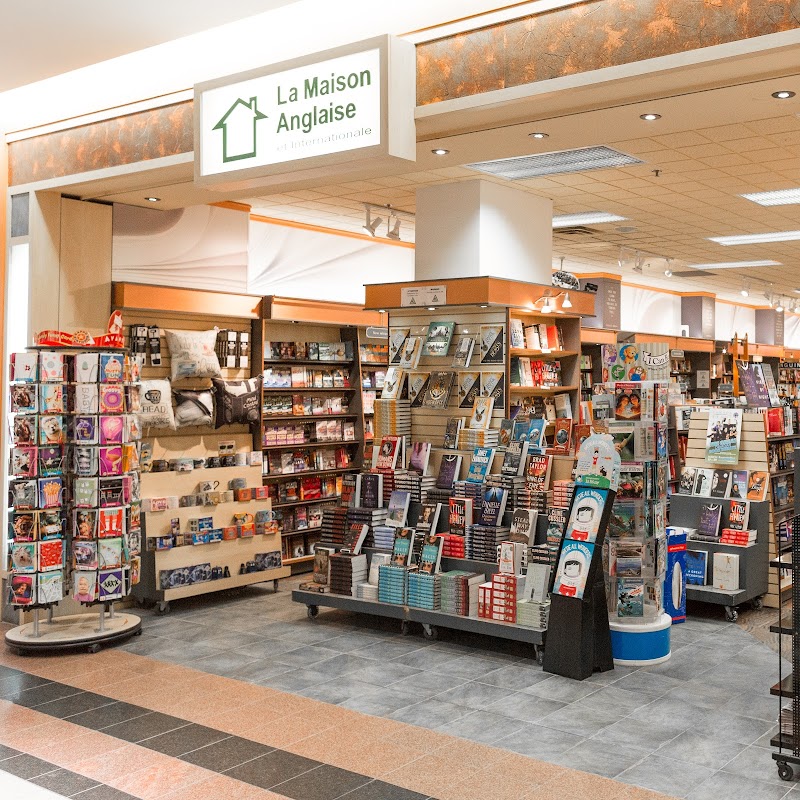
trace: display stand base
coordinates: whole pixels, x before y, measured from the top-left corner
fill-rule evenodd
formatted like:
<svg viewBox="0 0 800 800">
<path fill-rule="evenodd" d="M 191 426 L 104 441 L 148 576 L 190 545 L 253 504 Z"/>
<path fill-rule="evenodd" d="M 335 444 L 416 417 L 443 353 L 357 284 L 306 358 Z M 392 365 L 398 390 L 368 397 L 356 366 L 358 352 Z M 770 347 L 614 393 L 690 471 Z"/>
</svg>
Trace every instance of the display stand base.
<svg viewBox="0 0 800 800">
<path fill-rule="evenodd" d="M 19 654 L 51 651 L 85 649 L 90 653 L 98 652 L 102 645 L 128 638 L 141 633 L 141 619 L 137 616 L 129 613 L 101 612 L 101 614 L 80 614 L 48 619 L 44 621 L 38 619 L 38 609 L 33 621 L 9 630 L 5 635 L 5 641 L 8 646 Z"/>
<path fill-rule="evenodd" d="M 671 654 L 670 643 L 671 617 L 663 612 L 658 619 L 649 623 L 633 625 L 610 621 L 612 652 L 615 664 L 622 666 L 640 666 L 653 665 L 667 661 Z"/>
</svg>

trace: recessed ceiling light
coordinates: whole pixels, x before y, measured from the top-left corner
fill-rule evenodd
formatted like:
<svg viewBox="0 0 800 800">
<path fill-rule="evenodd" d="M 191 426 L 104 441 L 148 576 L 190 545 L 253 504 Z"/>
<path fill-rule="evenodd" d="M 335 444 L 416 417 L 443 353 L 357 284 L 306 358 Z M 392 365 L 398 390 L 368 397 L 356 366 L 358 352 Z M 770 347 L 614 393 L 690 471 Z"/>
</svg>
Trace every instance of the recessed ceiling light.
<svg viewBox="0 0 800 800">
<path fill-rule="evenodd" d="M 534 132 L 529 134 L 530 137 L 536 139 L 544 139 L 549 137 L 549 134 L 542 132 Z"/>
<path fill-rule="evenodd" d="M 795 96 L 795 92 L 788 90 L 780 90 L 772 93 L 772 97 L 778 99 L 789 99 Z"/>
<path fill-rule="evenodd" d="M 749 289 L 745 287 L 743 287 L 740 291 L 741 296 L 747 298 L 745 297 L 749 297 Z"/>
<path fill-rule="evenodd" d="M 800 230 L 793 231 L 783 231 L 766 233 L 738 235 L 715 237 L 709 237 L 709 240 L 725 246 L 750 244 L 769 243 L 800 240 Z"/>
<path fill-rule="evenodd" d="M 378 313 L 386 313 L 386 310 L 384 309 L 380 309 L 379 308 Z"/>
<path fill-rule="evenodd" d="M 434 155 L 441 156 L 447 155 L 449 152 L 449 150 L 441 148 L 436 148 L 431 151 Z"/>
<path fill-rule="evenodd" d="M 158 202 L 162 199 L 161 198 L 150 196 L 149 197 L 145 197 L 144 199 L 149 202 Z"/>
<path fill-rule="evenodd" d="M 789 189 L 754 193 L 743 194 L 739 196 L 763 206 L 774 206 L 794 204 L 800 203 L 800 188 Z"/>
<path fill-rule="evenodd" d="M 639 229 L 634 226 L 618 226 L 615 230 L 620 233 L 630 233 L 637 232 Z"/>
<path fill-rule="evenodd" d="M 593 211 L 595 212 L 585 212 L 573 214 L 559 215 L 554 216 L 552 222 L 552 228 L 570 227 L 576 225 L 598 224 L 623 221 L 627 218 L 621 216 L 606 212 Z"/>
<path fill-rule="evenodd" d="M 753 267 L 780 266 L 781 262 L 770 260 L 753 260 L 749 261 L 724 262 L 687 265 L 693 269 L 703 269 L 707 270 L 722 269 L 727 269 Z"/>
<path fill-rule="evenodd" d="M 487 308 L 489 307 L 488 304 L 482 304 L 478 307 L 483 308 Z"/>
<path fill-rule="evenodd" d="M 436 307 L 428 307 L 427 311 L 435 311 L 436 309 Z"/>
<path fill-rule="evenodd" d="M 510 180 L 517 180 L 552 175 L 621 167 L 644 163 L 639 159 L 605 146 L 597 146 L 584 148 L 523 156 L 497 160 L 472 163 L 465 166 L 476 171 L 493 175 Z"/>
<path fill-rule="evenodd" d="M 661 114 L 651 113 L 647 113 L 640 115 L 640 119 L 647 121 L 653 121 L 657 120 L 661 118 Z"/>
</svg>

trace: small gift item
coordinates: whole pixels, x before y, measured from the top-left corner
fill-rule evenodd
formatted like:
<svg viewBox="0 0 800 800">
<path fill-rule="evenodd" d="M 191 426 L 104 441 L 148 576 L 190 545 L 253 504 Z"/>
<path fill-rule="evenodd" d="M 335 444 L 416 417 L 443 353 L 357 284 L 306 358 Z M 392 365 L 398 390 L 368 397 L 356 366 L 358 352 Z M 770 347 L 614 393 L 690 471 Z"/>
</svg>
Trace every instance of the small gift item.
<svg viewBox="0 0 800 800">
<path fill-rule="evenodd" d="M 217 333 L 217 329 L 205 331 L 165 330 L 165 335 L 170 354 L 171 364 L 171 376 L 173 381 L 185 378 L 217 378 L 221 376 L 220 364 L 215 348 Z"/>
<path fill-rule="evenodd" d="M 161 366 L 162 361 L 161 360 L 160 339 L 158 326 L 153 325 L 148 327 L 148 340 L 150 351 L 150 360 L 151 366 Z"/>
<path fill-rule="evenodd" d="M 143 427 L 168 428 L 175 429 L 175 421 L 172 407 L 170 382 L 165 379 L 142 381 L 140 394 L 141 402 L 141 409 L 139 413 L 140 422 Z"/>
</svg>

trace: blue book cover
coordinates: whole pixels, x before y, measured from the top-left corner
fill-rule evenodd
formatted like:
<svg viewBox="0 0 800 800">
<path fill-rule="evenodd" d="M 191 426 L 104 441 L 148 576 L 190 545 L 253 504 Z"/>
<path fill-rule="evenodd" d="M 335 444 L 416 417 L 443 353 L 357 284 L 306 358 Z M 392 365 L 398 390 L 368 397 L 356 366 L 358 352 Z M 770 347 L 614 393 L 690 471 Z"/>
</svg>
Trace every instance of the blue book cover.
<svg viewBox="0 0 800 800">
<path fill-rule="evenodd" d="M 686 555 L 685 578 L 687 585 L 706 585 L 707 565 L 708 552 L 701 550 L 692 550 L 686 549 Z"/>
<path fill-rule="evenodd" d="M 590 543 L 565 539 L 561 551 L 553 591 L 558 594 L 569 597 L 582 598 L 585 590 L 588 574 L 594 551 L 594 544 Z"/>
<path fill-rule="evenodd" d="M 531 448 L 540 448 L 544 446 L 545 438 L 545 429 L 548 421 L 543 418 L 535 418 L 530 420 L 528 432 L 528 439 Z"/>
<path fill-rule="evenodd" d="M 475 482 L 480 483 L 484 481 L 490 469 L 494 455 L 494 448 L 484 448 L 476 447 L 474 450 L 468 474 L 466 480 L 469 482 Z"/>
</svg>

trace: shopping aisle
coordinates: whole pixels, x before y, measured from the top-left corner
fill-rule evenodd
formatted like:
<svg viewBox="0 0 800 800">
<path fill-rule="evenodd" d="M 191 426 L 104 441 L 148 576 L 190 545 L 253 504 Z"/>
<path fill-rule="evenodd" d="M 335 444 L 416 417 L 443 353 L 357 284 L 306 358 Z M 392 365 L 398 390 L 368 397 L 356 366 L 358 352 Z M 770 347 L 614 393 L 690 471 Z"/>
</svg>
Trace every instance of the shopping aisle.
<svg viewBox="0 0 800 800">
<path fill-rule="evenodd" d="M 307 620 L 304 607 L 291 603 L 288 580 L 277 595 L 255 588 L 223 598 L 178 605 L 168 618 L 145 616 L 145 634 L 125 645 L 91 657 L 17 658 L 4 651 L 5 664 L 93 694 L 34 710 L 4 703 L 6 744 L 108 783 L 136 796 L 140 779 L 100 765 L 86 754 L 119 749 L 124 742 L 159 736 L 146 747 L 161 747 L 162 766 L 149 766 L 150 751 L 137 745 L 138 770 L 154 769 L 169 783 L 159 797 L 187 783 L 222 779 L 204 774 L 241 757 L 236 737 L 224 747 L 213 743 L 227 734 L 315 762 L 311 770 L 327 765 L 361 777 L 352 780 L 375 778 L 418 793 L 405 796 L 463 800 L 473 797 L 546 798 L 551 789 L 563 797 L 564 781 L 594 788 L 591 797 L 646 797 L 623 784 L 647 788 L 690 800 L 800 797 L 800 791 L 779 780 L 768 747 L 778 703 L 767 691 L 776 678 L 778 657 L 741 627 L 715 619 L 695 619 L 673 629 L 674 652 L 667 664 L 638 670 L 620 668 L 580 683 L 545 674 L 516 644 L 470 637 L 428 643 L 417 635 L 402 637 L 393 623 L 322 610 L 316 621 Z M 168 762 L 183 746 L 195 750 L 202 745 L 149 724 L 119 721 L 113 715 L 143 714 L 151 708 L 153 724 L 204 726 L 214 741 L 202 740 L 211 761 L 184 756 L 180 770 L 170 769 Z M 116 700 L 128 705 L 89 711 L 66 722 L 41 721 L 43 712 L 65 713 Z M 75 740 L 63 755 L 51 745 L 64 730 Z M 26 705 L 74 690 L 35 690 Z M 16 684 L 6 679 L 3 695 L 12 699 Z M 302 791 L 298 798 L 339 797 Z M 41 728 L 36 737 L 23 733 L 30 726 Z M 229 774 L 249 781 L 247 770 Z M 370 797 L 363 789 L 350 800 Z M 104 732 L 87 734 L 81 725 Z"/>
</svg>

